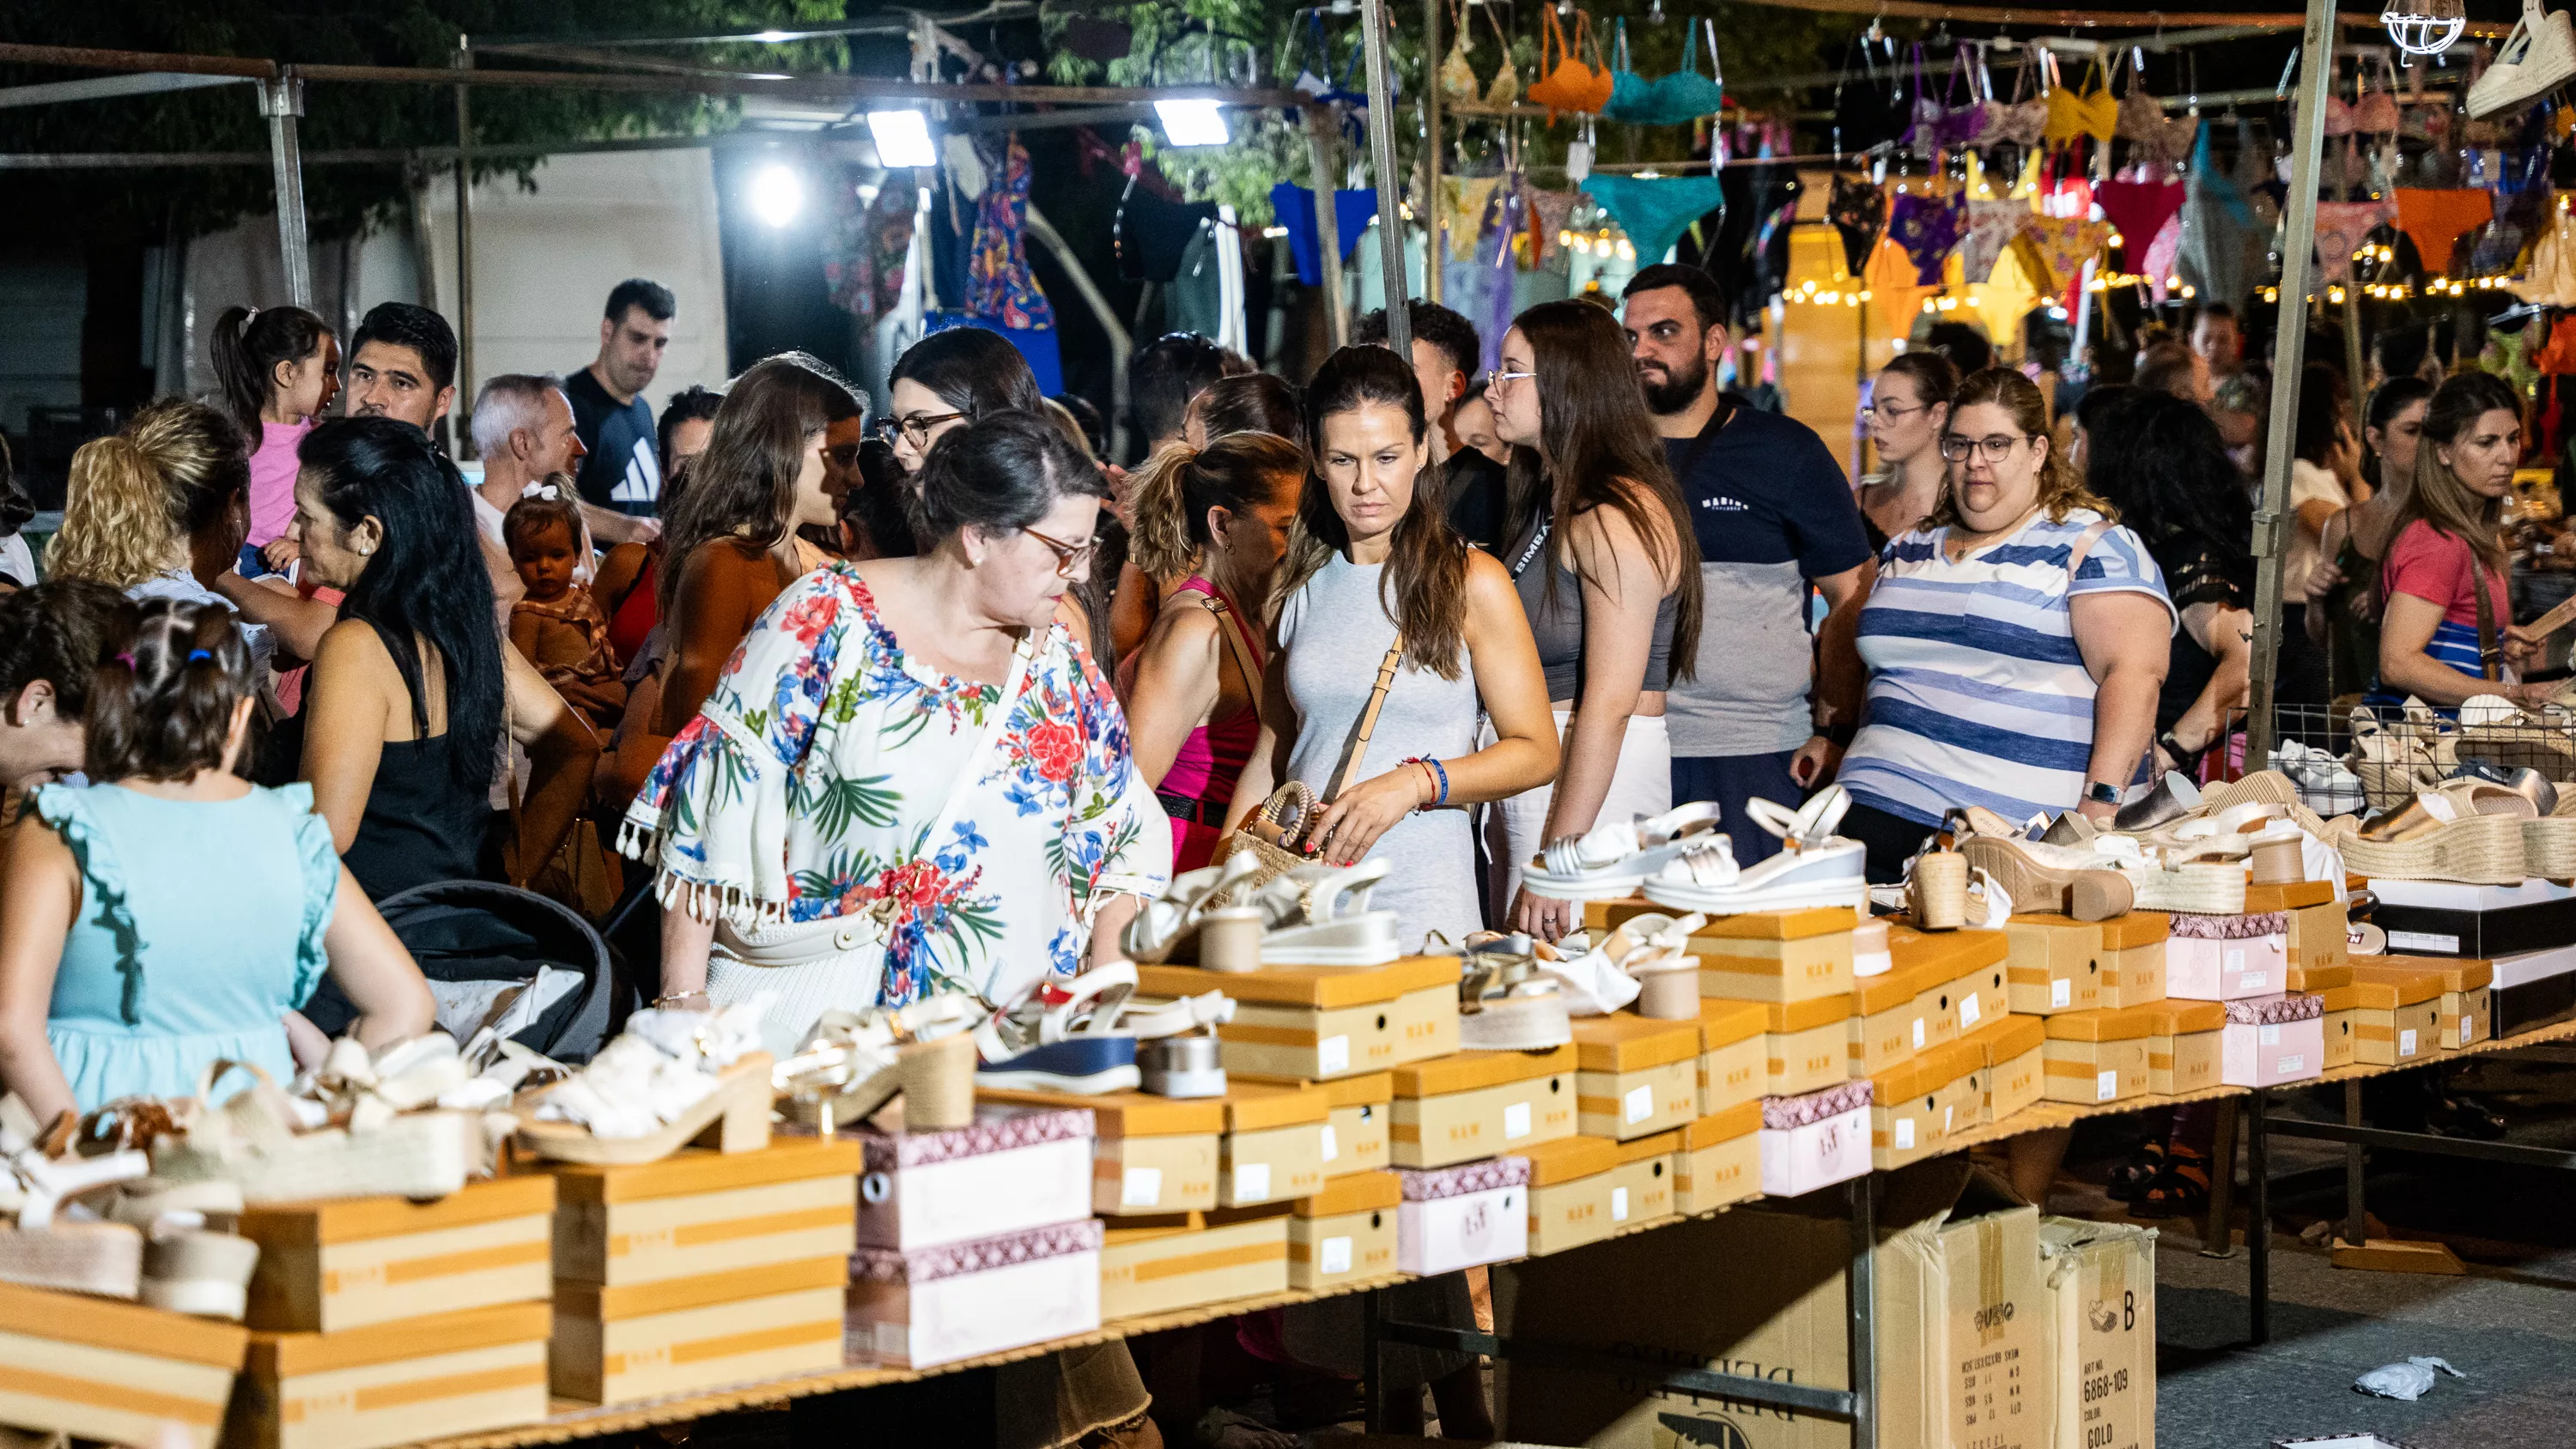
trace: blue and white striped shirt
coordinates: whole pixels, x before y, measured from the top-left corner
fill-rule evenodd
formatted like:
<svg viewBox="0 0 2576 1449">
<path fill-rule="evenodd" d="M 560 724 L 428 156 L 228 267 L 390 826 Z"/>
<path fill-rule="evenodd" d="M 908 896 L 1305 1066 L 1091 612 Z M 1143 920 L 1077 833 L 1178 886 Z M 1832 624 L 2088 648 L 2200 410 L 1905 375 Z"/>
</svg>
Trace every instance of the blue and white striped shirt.
<svg viewBox="0 0 2576 1449">
<path fill-rule="evenodd" d="M 2102 515 L 2079 507 L 2055 522 L 2042 513 L 2013 535 L 1953 562 L 1945 555 L 1946 528 L 1910 531 L 1881 550 L 1877 582 L 1860 618 L 1858 648 L 1870 671 L 1866 724 L 1854 741 L 1837 777 L 1857 801 L 1919 823 L 1937 824 L 1948 809 L 1982 805 L 2017 823 L 2037 813 L 2069 810 L 2079 804 L 2093 748 L 2093 706 L 2097 688 L 2075 642 L 2069 603 L 2075 595 L 2126 591 L 2151 595 L 2173 613 L 2160 572 L 2138 535 L 2119 525 L 2102 530 L 2070 572 L 2069 561 Z"/>
</svg>

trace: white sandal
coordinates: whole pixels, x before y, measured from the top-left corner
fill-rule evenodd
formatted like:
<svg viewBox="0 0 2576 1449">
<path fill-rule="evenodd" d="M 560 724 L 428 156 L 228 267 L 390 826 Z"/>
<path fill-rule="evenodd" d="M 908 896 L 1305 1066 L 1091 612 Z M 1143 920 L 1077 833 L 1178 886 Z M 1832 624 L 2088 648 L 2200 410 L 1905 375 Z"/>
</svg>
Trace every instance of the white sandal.
<svg viewBox="0 0 2576 1449">
<path fill-rule="evenodd" d="M 1121 944 L 1130 960 L 1157 964 L 1191 952 L 1187 950 L 1209 914 L 1241 905 L 1234 897 L 1245 890 L 1262 869 L 1258 856 L 1249 851 L 1239 851 L 1220 864 L 1176 875 L 1161 896 L 1146 902 L 1122 933 Z"/>
<path fill-rule="evenodd" d="M 1256 900 L 1269 926 L 1261 942 L 1260 959 L 1264 965 L 1371 966 L 1389 964 L 1400 957 L 1395 911 L 1370 909 L 1370 893 L 1389 871 L 1391 862 L 1380 856 L 1347 867 L 1299 866 L 1265 884 Z"/>
<path fill-rule="evenodd" d="M 649 1009 L 631 1014 L 624 1032 L 569 1080 L 521 1094 L 517 1139 L 527 1149 L 549 1160 L 592 1165 L 626 1165 L 660 1160 L 701 1139 L 725 1152 L 755 1151 L 768 1145 L 774 1059 L 758 1048 L 768 993 L 706 1014 Z"/>
<path fill-rule="evenodd" d="M 1562 900 L 1611 900 L 1625 897 L 1698 840 L 1716 832 L 1722 812 L 1714 801 L 1683 804 L 1656 816 L 1598 824 L 1588 832 L 1551 841 L 1523 872 L 1522 883 L 1532 894 Z"/>
<path fill-rule="evenodd" d="M 60 1210 L 72 1200 L 143 1176 L 150 1164 L 141 1152 L 121 1151 L 89 1158 L 56 1154 L 69 1147 L 71 1134 L 61 1121 L 48 1128 L 39 1123 L 15 1094 L 0 1099 L 0 1211 L 15 1218 L 14 1225 L 0 1226 L 0 1282 L 128 1299 L 136 1297 L 142 1273 L 143 1237 L 135 1228 L 121 1223 L 73 1221 L 59 1217 Z"/>
</svg>

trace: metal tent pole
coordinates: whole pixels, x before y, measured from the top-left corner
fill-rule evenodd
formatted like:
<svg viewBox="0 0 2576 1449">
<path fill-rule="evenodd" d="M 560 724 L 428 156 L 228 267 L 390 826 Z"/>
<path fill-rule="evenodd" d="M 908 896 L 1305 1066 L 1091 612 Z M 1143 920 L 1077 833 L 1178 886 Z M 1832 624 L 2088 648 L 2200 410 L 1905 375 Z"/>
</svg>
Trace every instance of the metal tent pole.
<svg viewBox="0 0 2576 1449">
<path fill-rule="evenodd" d="M 2249 771 L 2268 767 L 2275 726 L 2274 698 L 2280 642 L 2284 557 L 2292 520 L 2289 500 L 2308 306 L 2326 103 L 2333 75 L 2332 54 L 2337 19 L 2330 0 L 2309 0 L 2302 42 L 2299 93 L 2282 274 L 2273 348 L 2273 383 L 2262 494 L 2252 529 L 2258 570 L 2245 763 Z"/>
<path fill-rule="evenodd" d="M 1424 299 L 1436 304 L 1442 301 L 1445 217 L 1441 194 L 1442 148 L 1442 124 L 1439 89 L 1433 68 L 1441 51 L 1441 0 L 1424 0 L 1424 33 L 1425 79 L 1422 88 L 1422 111 L 1424 126 L 1423 170 L 1427 236 Z"/>
<path fill-rule="evenodd" d="M 258 85 L 258 104 L 268 123 L 275 188 L 276 218 L 283 277 L 289 301 L 296 306 L 310 309 L 312 302 L 306 210 L 302 183 L 298 123 L 303 110 L 302 81 L 291 70 Z"/>
<path fill-rule="evenodd" d="M 1331 111 L 1320 107 L 1308 107 L 1305 112 L 1313 183 L 1313 201 L 1322 286 L 1326 294 L 1326 307 L 1332 344 L 1336 349 L 1349 343 L 1350 323 L 1340 249 L 1337 213 L 1337 192 L 1341 181 L 1338 164 L 1338 139 Z"/>
<path fill-rule="evenodd" d="M 456 314 L 452 321 L 458 344 L 455 401 L 452 408 L 454 454 L 461 459 L 474 457 L 470 420 L 474 370 L 474 316 L 472 279 L 471 154 L 470 86 L 459 84 L 455 88 L 458 151 L 455 162 L 457 277 Z M 460 35 L 454 66 L 470 70 L 473 56 L 466 36 Z"/>
<path fill-rule="evenodd" d="M 1362 0 L 1363 37 L 1369 99 L 1367 126 L 1378 205 L 1378 223 L 1383 268 L 1387 345 L 1400 356 L 1410 360 L 1409 291 L 1404 259 L 1406 230 L 1393 129 L 1393 101 L 1385 0 Z"/>
</svg>

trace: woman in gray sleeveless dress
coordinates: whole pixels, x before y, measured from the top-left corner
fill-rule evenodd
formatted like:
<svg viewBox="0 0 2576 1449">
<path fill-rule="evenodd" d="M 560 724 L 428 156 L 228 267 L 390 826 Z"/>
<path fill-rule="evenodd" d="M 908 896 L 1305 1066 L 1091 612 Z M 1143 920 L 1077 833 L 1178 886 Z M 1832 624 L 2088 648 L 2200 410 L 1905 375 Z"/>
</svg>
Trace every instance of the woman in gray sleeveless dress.
<svg viewBox="0 0 2576 1449">
<path fill-rule="evenodd" d="M 1284 780 L 1298 779 L 1323 798 L 1342 769 L 1386 657 L 1402 633 L 1402 655 L 1359 766 L 1317 814 L 1304 839 L 1324 864 L 1348 865 L 1368 856 L 1391 865 L 1371 904 L 1397 911 L 1400 943 L 1411 952 L 1434 930 L 1456 943 L 1479 925 L 1468 806 L 1511 796 L 1550 780 L 1557 762 L 1556 733 L 1535 645 L 1506 569 L 1449 530 L 1436 490 L 1414 488 L 1428 461 L 1424 407 L 1411 369 L 1388 349 L 1361 345 L 1333 353 L 1307 387 L 1307 422 L 1313 465 L 1274 587 L 1274 646 L 1265 686 L 1262 728 L 1225 823 L 1232 830 Z M 1480 699 L 1497 740 L 1476 748 Z"/>
</svg>

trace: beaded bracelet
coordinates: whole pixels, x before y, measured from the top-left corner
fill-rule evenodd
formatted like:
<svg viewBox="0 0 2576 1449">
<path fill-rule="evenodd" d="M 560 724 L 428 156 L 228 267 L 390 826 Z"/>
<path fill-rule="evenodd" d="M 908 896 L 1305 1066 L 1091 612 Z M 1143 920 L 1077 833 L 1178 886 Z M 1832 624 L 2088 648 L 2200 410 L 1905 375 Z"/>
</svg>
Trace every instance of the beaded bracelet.
<svg viewBox="0 0 2576 1449">
<path fill-rule="evenodd" d="M 1445 806 L 1450 792 L 1449 781 L 1444 767 L 1439 760 L 1429 757 L 1418 756 L 1405 758 L 1400 764 L 1426 766 L 1433 772 L 1437 787 L 1436 799 L 1428 804 L 1417 807 L 1415 813 Z"/>
</svg>

